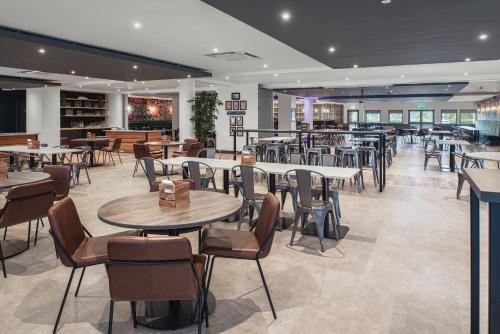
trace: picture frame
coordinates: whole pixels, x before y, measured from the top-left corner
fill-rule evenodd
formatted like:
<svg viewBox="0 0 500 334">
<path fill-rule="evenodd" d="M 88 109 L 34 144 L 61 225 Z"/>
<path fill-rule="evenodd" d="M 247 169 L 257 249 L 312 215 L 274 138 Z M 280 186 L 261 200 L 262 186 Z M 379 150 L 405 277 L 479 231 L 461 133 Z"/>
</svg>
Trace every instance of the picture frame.
<svg viewBox="0 0 500 334">
<path fill-rule="evenodd" d="M 237 122 L 237 117 L 235 116 L 230 116 L 230 126 L 234 126 L 238 125 L 236 124 Z"/>
<path fill-rule="evenodd" d="M 245 100 L 241 100 L 240 103 L 239 107 L 241 108 L 238 110 L 247 110 L 247 101 Z"/>
<path fill-rule="evenodd" d="M 234 128 L 236 129 L 236 136 L 239 137 L 243 137 L 243 131 L 239 131 L 239 130 L 243 130 L 243 127 L 238 127 Z"/>
<path fill-rule="evenodd" d="M 235 93 L 231 93 L 231 99 L 234 100 L 240 100 L 240 93 L 238 92 L 233 92 Z"/>
<path fill-rule="evenodd" d="M 234 125 L 242 127 L 243 125 L 243 116 L 236 116 L 235 122 L 236 124 Z"/>
<path fill-rule="evenodd" d="M 239 105 L 240 105 L 239 101 L 233 101 L 232 103 L 232 107 L 233 109 L 231 110 L 239 110 Z"/>
<path fill-rule="evenodd" d="M 230 127 L 229 130 L 230 130 L 229 133 L 230 136 L 233 137 L 236 129 L 236 127 Z"/>
<path fill-rule="evenodd" d="M 225 110 L 232 110 L 232 105 L 233 107 L 232 101 L 226 101 L 225 104 Z"/>
</svg>

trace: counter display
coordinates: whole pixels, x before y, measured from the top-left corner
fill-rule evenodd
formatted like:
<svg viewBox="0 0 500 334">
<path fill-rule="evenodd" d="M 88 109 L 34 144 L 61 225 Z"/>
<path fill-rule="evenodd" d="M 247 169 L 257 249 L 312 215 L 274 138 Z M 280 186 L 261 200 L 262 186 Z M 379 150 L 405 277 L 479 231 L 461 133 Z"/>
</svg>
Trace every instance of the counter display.
<svg viewBox="0 0 500 334">
<path fill-rule="evenodd" d="M 133 144 L 140 140 L 149 141 L 161 141 L 162 131 L 160 130 L 105 130 L 106 136 L 110 138 L 110 142 L 113 142 L 115 138 L 122 138 L 121 150 L 125 152 L 133 152 Z"/>
</svg>

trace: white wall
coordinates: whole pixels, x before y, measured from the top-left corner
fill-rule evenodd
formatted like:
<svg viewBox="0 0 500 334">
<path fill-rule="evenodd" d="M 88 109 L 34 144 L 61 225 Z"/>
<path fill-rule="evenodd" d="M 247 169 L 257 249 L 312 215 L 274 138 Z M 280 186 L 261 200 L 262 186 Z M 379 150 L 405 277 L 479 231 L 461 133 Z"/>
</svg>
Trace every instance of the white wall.
<svg viewBox="0 0 500 334">
<path fill-rule="evenodd" d="M 118 93 L 106 94 L 106 98 L 108 101 L 108 116 L 107 125 L 111 127 L 120 127 L 120 128 L 124 127 L 124 110 L 126 110 L 127 105 L 123 106 L 123 95 Z"/>
<path fill-rule="evenodd" d="M 359 122 L 365 122 L 365 110 L 381 110 L 381 123 L 388 123 L 389 114 L 389 110 L 403 110 L 403 123 L 408 124 L 408 110 L 418 110 L 418 103 L 365 103 L 361 104 L 357 103 L 346 103 L 344 110 L 344 122 L 347 122 L 347 114 L 349 110 L 359 110 Z M 441 110 L 477 110 L 477 103 L 473 102 L 425 102 L 425 110 L 434 110 L 434 124 L 441 124 Z"/>
<path fill-rule="evenodd" d="M 224 103 L 228 100 L 231 100 L 231 93 L 236 92 L 240 92 L 240 100 L 247 100 L 247 106 L 246 115 L 243 116 L 245 129 L 258 129 L 258 84 L 245 84 L 234 87 L 217 87 L 217 91 L 220 100 Z M 233 138 L 230 134 L 230 116 L 226 114 L 224 105 L 219 108 L 218 118 L 216 122 L 217 149 L 231 151 L 233 150 Z M 247 142 L 245 133 L 243 137 L 237 137 L 237 150 L 241 150 L 243 145 Z M 251 133 L 250 136 L 258 137 L 256 133 Z"/>
<path fill-rule="evenodd" d="M 48 87 L 44 88 L 26 89 L 26 128 L 27 132 L 38 133 L 41 143 L 45 143 L 52 147 L 60 144 L 60 87 Z"/>
<path fill-rule="evenodd" d="M 174 130 L 178 130 L 179 128 L 179 97 L 177 96 L 172 98 L 172 108 L 173 112 L 172 117 L 172 129 Z"/>
<path fill-rule="evenodd" d="M 188 138 L 193 138 L 195 137 L 192 123 L 190 119 L 192 114 L 191 107 L 192 104 L 188 101 L 192 100 L 195 96 L 195 81 L 192 79 L 185 79 L 180 81 L 179 88 L 179 136 L 181 141 Z"/>
</svg>

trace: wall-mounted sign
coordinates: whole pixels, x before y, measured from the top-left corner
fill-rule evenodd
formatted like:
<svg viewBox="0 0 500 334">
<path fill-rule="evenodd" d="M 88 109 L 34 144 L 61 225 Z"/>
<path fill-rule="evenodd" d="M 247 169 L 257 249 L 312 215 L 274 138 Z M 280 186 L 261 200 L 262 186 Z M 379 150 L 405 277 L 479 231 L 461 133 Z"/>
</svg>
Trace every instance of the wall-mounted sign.
<svg viewBox="0 0 500 334">
<path fill-rule="evenodd" d="M 418 103 L 417 105 L 417 109 L 421 110 L 425 110 L 426 108 L 426 107 L 425 103 Z"/>
</svg>

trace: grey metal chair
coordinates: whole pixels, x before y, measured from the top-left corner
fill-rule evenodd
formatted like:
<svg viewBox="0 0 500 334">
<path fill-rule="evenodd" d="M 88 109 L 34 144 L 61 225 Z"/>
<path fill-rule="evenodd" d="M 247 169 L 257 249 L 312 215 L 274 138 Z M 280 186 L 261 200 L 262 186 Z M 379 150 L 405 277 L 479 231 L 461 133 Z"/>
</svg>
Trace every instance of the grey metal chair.
<svg viewBox="0 0 500 334">
<path fill-rule="evenodd" d="M 275 189 L 280 192 L 281 196 L 281 209 L 283 209 L 286 198 L 288 193 L 291 193 L 292 197 L 292 203 L 294 211 L 296 210 L 296 203 L 297 205 L 296 196 L 296 191 L 292 193 L 292 188 L 289 182 L 285 178 L 281 178 L 276 184 Z M 289 157 L 289 163 L 297 165 L 305 165 L 306 163 L 304 154 L 298 153 L 291 153 Z M 293 183 L 293 187 L 296 187 L 296 183 Z"/>
<path fill-rule="evenodd" d="M 336 179 L 336 182 L 332 182 L 329 186 L 329 193 L 331 197 L 333 204 L 335 216 L 337 224 L 339 224 L 341 216 L 340 203 L 340 199 L 338 190 L 340 181 Z M 341 162 L 341 157 L 331 154 L 322 155 L 321 166 L 332 167 L 338 167 Z M 313 188 L 313 192 L 318 200 L 321 194 L 323 189 L 322 185 L 318 185 Z"/>
<path fill-rule="evenodd" d="M 377 152 L 376 147 L 372 146 L 361 146 L 356 149 L 360 152 L 358 153 L 369 160 L 367 162 L 368 167 L 372 170 L 373 178 L 374 185 L 377 186 L 378 182 L 379 182 L 378 177 Z"/>
<path fill-rule="evenodd" d="M 72 171 L 72 177 L 73 185 L 78 184 L 79 184 L 79 182 L 80 172 L 82 168 L 84 169 L 88 180 L 88 183 L 91 184 L 91 182 L 88 171 L 88 167 L 90 163 L 89 158 L 90 160 L 90 155 L 91 147 L 89 146 L 82 146 L 76 148 L 81 150 L 81 152 L 77 161 L 78 162 L 71 162 L 66 164 L 71 167 Z"/>
<path fill-rule="evenodd" d="M 426 140 L 425 146 L 425 155 L 424 166 L 424 170 L 426 170 L 428 162 L 430 158 L 436 158 L 438 162 L 440 170 L 441 168 L 442 170 L 442 161 L 441 154 L 442 152 L 438 147 L 435 140 Z"/>
<path fill-rule="evenodd" d="M 333 204 L 328 199 L 328 191 L 327 194 L 327 198 L 320 200 L 313 199 L 313 187 L 314 179 L 326 180 L 325 175 L 307 170 L 296 169 L 287 172 L 285 176 L 289 181 L 294 180 L 290 177 L 293 175 L 296 177 L 297 187 L 299 198 L 296 211 L 290 244 L 292 246 L 294 241 L 299 219 L 301 219 L 301 227 L 304 228 L 309 215 L 312 215 L 314 219 L 318 236 L 320 241 L 321 252 L 324 252 L 324 237 L 325 223 L 328 224 L 331 219 L 336 239 L 338 241 L 338 226 L 334 221 L 334 211 Z"/>
<path fill-rule="evenodd" d="M 284 146 L 283 144 L 267 144 L 266 147 L 265 161 L 268 162 L 278 163 L 281 162 Z"/>
<path fill-rule="evenodd" d="M 260 194 L 255 192 L 255 185 L 254 178 L 256 174 L 260 174 L 261 178 L 266 180 L 267 190 L 269 189 L 269 178 L 267 173 L 263 170 L 257 167 L 249 165 L 237 165 L 232 168 L 233 175 L 235 175 L 243 196 L 242 206 L 240 210 L 238 225 L 237 229 L 240 230 L 243 216 L 245 211 L 248 210 L 249 214 L 249 225 L 251 226 L 250 230 L 254 230 L 252 224 L 254 209 L 259 213 L 260 213 L 263 201 L 264 201 L 266 194 Z"/>
<path fill-rule="evenodd" d="M 194 161 L 185 161 L 182 165 L 183 174 L 184 178 L 188 178 L 193 180 L 195 185 L 195 190 L 205 190 L 218 191 L 216 185 L 213 169 L 208 165 L 202 162 Z M 213 188 L 209 188 L 210 183 L 212 182 Z M 202 174 L 201 168 L 205 170 L 204 174 Z"/>
<path fill-rule="evenodd" d="M 458 156 L 461 160 L 460 167 L 457 171 L 458 178 L 458 182 L 456 196 L 457 199 L 460 199 L 460 195 L 462 190 L 465 179 L 463 173 L 464 168 L 484 168 L 478 160 L 470 157 L 468 157 L 466 153 L 454 153 L 457 158 Z"/>
<path fill-rule="evenodd" d="M 198 151 L 198 157 L 201 158 L 215 159 L 217 158 L 217 154 L 219 154 L 219 160 L 220 158 L 220 152 L 219 152 L 214 148 L 204 148 L 206 149 L 202 149 L 199 153 Z"/>
<path fill-rule="evenodd" d="M 154 186 L 157 176 L 155 168 L 155 163 L 159 164 L 162 166 L 163 174 L 168 179 L 169 179 L 168 174 L 166 171 L 167 166 L 166 166 L 159 160 L 147 157 L 146 157 L 144 158 L 143 158 L 146 174 L 150 187 L 150 191 L 154 191 L 151 189 L 155 189 Z"/>
</svg>

